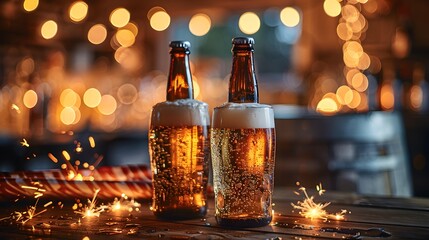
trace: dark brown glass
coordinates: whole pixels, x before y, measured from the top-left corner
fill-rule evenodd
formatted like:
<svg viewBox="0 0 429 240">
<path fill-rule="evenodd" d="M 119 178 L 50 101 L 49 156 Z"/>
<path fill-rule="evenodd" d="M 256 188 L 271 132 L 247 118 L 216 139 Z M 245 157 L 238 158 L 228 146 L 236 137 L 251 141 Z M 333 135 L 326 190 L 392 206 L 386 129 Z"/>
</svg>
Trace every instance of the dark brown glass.
<svg viewBox="0 0 429 240">
<path fill-rule="evenodd" d="M 192 77 L 190 69 L 189 59 L 190 49 L 190 43 L 187 41 L 172 41 L 170 44 L 170 56 L 171 54 L 167 88 L 167 101 L 172 101 L 180 99 L 193 99 L 193 92 Z"/>
<path fill-rule="evenodd" d="M 173 220 L 200 218 L 204 217 L 207 211 L 207 199 L 208 165 L 210 157 L 209 132 L 209 117 L 207 104 L 193 99 L 192 77 L 189 65 L 190 43 L 186 41 L 172 41 L 170 45 L 171 62 L 167 86 L 167 101 L 157 103 L 152 109 L 149 133 L 149 151 L 151 163 L 153 192 L 151 209 L 155 216 L 162 219 Z"/>
<path fill-rule="evenodd" d="M 267 226 L 272 220 L 272 195 L 274 182 L 275 144 L 274 113 L 269 105 L 259 104 L 258 89 L 254 66 L 253 47 L 254 42 L 253 38 L 240 37 L 232 39 L 233 49 L 232 47 L 233 59 L 229 88 L 228 102 L 218 107 L 214 108 L 210 136 L 211 154 L 213 174 L 213 182 L 215 197 L 215 217 L 218 224 L 223 227 L 234 228 L 245 228 Z"/>
<path fill-rule="evenodd" d="M 232 40 L 233 47 L 232 48 L 233 57 L 232 68 L 229 84 L 229 89 L 228 102 L 241 103 L 259 103 L 258 89 L 254 65 L 254 55 L 253 57 L 254 47 L 253 49 L 254 42 L 253 38 L 241 37 L 237 37 Z"/>
</svg>

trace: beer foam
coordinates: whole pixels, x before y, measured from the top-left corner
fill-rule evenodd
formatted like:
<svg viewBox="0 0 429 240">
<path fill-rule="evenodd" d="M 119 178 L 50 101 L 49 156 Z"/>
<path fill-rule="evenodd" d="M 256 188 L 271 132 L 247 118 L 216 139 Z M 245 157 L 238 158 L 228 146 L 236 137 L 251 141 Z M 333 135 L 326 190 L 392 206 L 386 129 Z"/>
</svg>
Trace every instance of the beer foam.
<svg viewBox="0 0 429 240">
<path fill-rule="evenodd" d="M 226 103 L 221 106 L 216 108 L 213 114 L 213 120 L 212 127 L 217 128 L 275 128 L 274 119 L 274 115 L 273 110 L 271 106 L 262 104 L 254 103 Z"/>
<path fill-rule="evenodd" d="M 180 99 L 178 100 L 161 102 L 153 106 L 151 116 L 151 126 L 192 126 L 196 125 L 201 126 L 208 126 L 209 124 L 208 105 L 205 103 L 197 100 L 191 99 Z"/>
</svg>

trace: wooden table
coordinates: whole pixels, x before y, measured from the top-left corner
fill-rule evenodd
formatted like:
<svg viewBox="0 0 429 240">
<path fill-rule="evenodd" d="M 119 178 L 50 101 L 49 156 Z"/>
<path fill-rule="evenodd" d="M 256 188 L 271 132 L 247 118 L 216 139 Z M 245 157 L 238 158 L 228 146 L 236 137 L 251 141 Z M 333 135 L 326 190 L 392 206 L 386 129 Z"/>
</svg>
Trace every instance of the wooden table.
<svg viewBox="0 0 429 240">
<path fill-rule="evenodd" d="M 209 201 L 209 211 L 206 219 L 169 222 L 156 219 L 149 210 L 149 201 L 145 200 L 139 201 L 142 205 L 139 211 L 129 211 L 102 212 L 99 217 L 94 216 L 83 218 L 72 210 L 73 200 L 62 199 L 63 209 L 58 204 L 58 200 L 53 201 L 52 205 L 46 208 L 46 212 L 35 217 L 24 224 L 7 219 L 0 222 L 0 239 L 101 239 L 105 240 L 112 239 L 345 239 L 429 239 L 429 199 L 405 199 L 378 197 L 366 197 L 349 194 L 328 192 L 321 196 L 316 196 L 316 202 L 333 202 L 326 208 L 330 212 L 335 212 L 346 209 L 352 213 L 346 214 L 346 220 L 340 221 L 331 220 L 327 221 L 305 219 L 292 209 L 291 203 L 295 203 L 303 198 L 293 193 L 294 189 L 275 189 L 274 203 L 275 215 L 272 225 L 264 227 L 248 229 L 227 229 L 218 227 L 214 218 L 213 200 Z M 26 207 L 23 201 L 15 202 L 0 203 L 0 218 L 7 217 L 13 212 Z M 107 204 L 109 200 L 98 200 Z M 314 192 L 309 191 L 310 195 L 318 195 Z"/>
</svg>

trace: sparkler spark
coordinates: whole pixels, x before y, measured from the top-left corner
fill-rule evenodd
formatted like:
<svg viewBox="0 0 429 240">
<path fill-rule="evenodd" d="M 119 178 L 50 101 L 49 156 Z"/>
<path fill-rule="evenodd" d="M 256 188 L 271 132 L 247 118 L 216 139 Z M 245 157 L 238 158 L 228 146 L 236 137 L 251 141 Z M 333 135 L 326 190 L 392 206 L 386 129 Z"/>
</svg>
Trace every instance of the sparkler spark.
<svg viewBox="0 0 429 240">
<path fill-rule="evenodd" d="M 139 211 L 139 209 L 141 206 L 142 205 L 133 199 L 129 199 L 127 195 L 123 193 L 120 198 L 115 198 L 113 202 L 114 203 L 111 203 L 109 207 L 111 211 L 127 210 L 127 211 L 131 212 L 135 210 L 135 211 Z"/>
<path fill-rule="evenodd" d="M 82 218 L 95 216 L 98 217 L 100 216 L 100 213 L 105 211 L 108 207 L 109 206 L 103 205 L 97 206 L 97 202 L 96 199 L 98 192 L 99 194 L 100 189 L 96 189 L 93 197 L 92 200 L 89 200 L 88 198 L 88 205 L 77 211 L 73 211 L 77 214 L 83 215 L 82 216 Z"/>
<path fill-rule="evenodd" d="M 90 165 L 88 162 L 84 162 L 81 164 L 81 160 L 72 160 L 72 155 L 66 150 L 62 150 L 61 153 L 63 162 L 61 165 L 62 169 L 66 170 L 67 177 L 66 175 L 67 180 L 84 181 L 94 181 L 93 175 L 96 168 L 102 161 L 104 157 L 98 154 L 94 154 L 94 163 Z M 75 153 L 78 154 L 82 153 L 84 151 L 84 147 L 82 145 L 80 141 L 75 140 L 74 143 L 76 146 L 74 150 Z M 48 153 L 49 159 L 55 163 L 59 162 L 58 158 L 53 155 L 52 153 Z M 91 148 L 95 148 L 95 141 L 93 137 L 89 137 L 89 143 Z M 90 171 L 80 171 L 79 168 L 81 166 Z M 74 165 L 73 162 L 74 161 Z"/>
<path fill-rule="evenodd" d="M 12 104 L 11 107 L 11 109 L 15 110 L 17 113 L 21 113 L 20 109 L 16 104 Z"/>
<path fill-rule="evenodd" d="M 9 220 L 17 222 L 24 224 L 32 219 L 37 216 L 47 211 L 46 207 L 50 206 L 52 203 L 52 201 L 48 202 L 49 203 L 44 204 L 44 209 L 40 210 L 42 211 L 37 212 L 37 205 L 39 201 L 40 197 L 42 197 L 44 192 L 46 192 L 46 189 L 44 189 L 42 184 L 38 182 L 31 182 L 32 186 L 23 185 L 21 188 L 29 190 L 34 191 L 33 193 L 34 197 L 36 200 L 34 204 L 27 207 L 27 211 L 19 212 L 21 211 L 15 211 L 8 217 L 7 217 L 0 219 L 0 221 L 9 219 Z"/>
<path fill-rule="evenodd" d="M 20 142 L 22 146 L 29 147 L 29 145 L 26 139 L 24 137 L 22 142 Z"/>
<path fill-rule="evenodd" d="M 325 221 L 329 220 L 345 220 L 344 216 L 347 212 L 347 210 L 342 210 L 336 214 L 329 213 L 324 209 L 331 204 L 330 202 L 324 203 L 316 203 L 314 200 L 314 196 L 309 196 L 307 192 L 305 187 L 300 187 L 299 190 L 303 193 L 305 197 L 303 201 L 299 201 L 295 204 L 291 203 L 292 207 L 299 210 L 299 214 L 304 217 L 312 220 L 315 219 L 321 219 Z M 315 187 L 319 195 L 321 195 L 326 191 L 322 187 L 321 183 Z M 301 195 L 300 192 L 293 192 L 298 195 Z M 299 185 L 299 183 L 296 184 Z"/>
</svg>

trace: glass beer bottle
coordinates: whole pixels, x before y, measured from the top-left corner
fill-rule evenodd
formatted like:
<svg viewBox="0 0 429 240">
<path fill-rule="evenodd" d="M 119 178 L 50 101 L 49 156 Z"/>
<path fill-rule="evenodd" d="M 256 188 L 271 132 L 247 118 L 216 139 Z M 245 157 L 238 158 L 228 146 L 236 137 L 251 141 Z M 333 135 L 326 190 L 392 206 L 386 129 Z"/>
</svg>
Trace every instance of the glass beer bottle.
<svg viewBox="0 0 429 240">
<path fill-rule="evenodd" d="M 215 216 L 219 225 L 232 228 L 265 226 L 272 221 L 272 195 L 274 180 L 274 173 L 275 135 L 273 110 L 269 105 L 259 104 L 257 82 L 254 69 L 253 48 L 254 42 L 252 38 L 239 37 L 232 40 L 233 61 L 229 87 L 228 102 L 214 109 L 212 122 L 211 137 L 211 151 L 215 197 Z"/>
<path fill-rule="evenodd" d="M 210 153 L 209 140 L 209 117 L 207 104 L 193 99 L 192 77 L 189 65 L 190 43 L 186 41 L 171 41 L 170 46 L 170 67 L 167 86 L 166 101 L 157 104 L 152 108 L 149 136 L 149 149 L 153 182 L 153 193 L 151 209 L 156 216 L 163 219 L 186 219 L 203 217 L 207 210 L 207 197 L 206 192 L 208 177 L 208 165 Z"/>
</svg>

